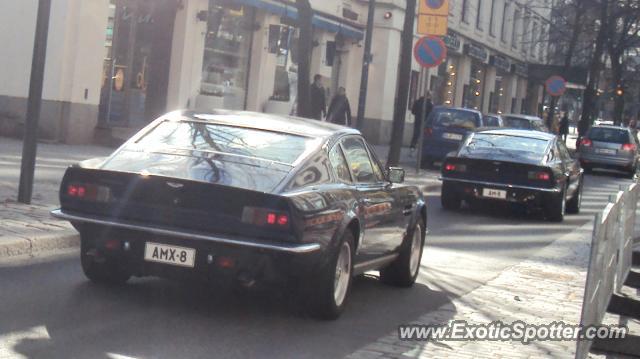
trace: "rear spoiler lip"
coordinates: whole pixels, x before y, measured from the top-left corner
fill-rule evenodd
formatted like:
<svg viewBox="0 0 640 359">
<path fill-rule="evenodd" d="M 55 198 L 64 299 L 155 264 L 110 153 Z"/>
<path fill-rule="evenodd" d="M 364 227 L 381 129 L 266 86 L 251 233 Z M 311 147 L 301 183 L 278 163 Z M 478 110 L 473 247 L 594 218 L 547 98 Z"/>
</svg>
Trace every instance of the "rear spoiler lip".
<svg viewBox="0 0 640 359">
<path fill-rule="evenodd" d="M 88 223 L 141 231 L 163 235 L 199 240 L 245 247 L 297 254 L 302 254 L 314 252 L 321 248 L 320 244 L 316 243 L 292 244 L 293 243 L 274 242 L 266 243 L 247 238 L 238 239 L 234 238 L 216 236 L 202 233 L 175 228 L 165 227 L 157 227 L 139 223 L 117 219 L 102 218 L 78 213 L 71 212 L 60 209 L 55 209 L 50 212 L 52 216 L 56 218 L 74 222 Z"/>
</svg>

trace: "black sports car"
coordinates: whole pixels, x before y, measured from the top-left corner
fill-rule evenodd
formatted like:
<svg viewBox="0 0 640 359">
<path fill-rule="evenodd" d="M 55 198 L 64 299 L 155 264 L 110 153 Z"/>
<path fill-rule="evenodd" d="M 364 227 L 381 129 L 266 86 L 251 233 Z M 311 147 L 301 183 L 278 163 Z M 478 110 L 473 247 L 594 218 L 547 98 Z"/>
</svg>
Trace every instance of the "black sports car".
<svg viewBox="0 0 640 359">
<path fill-rule="evenodd" d="M 61 208 L 52 212 L 55 217 L 69 220 L 81 234 L 81 263 L 86 277 L 95 282 L 123 283 L 132 276 L 197 277 L 208 279 L 222 278 L 249 286 L 255 283 L 292 282 L 309 301 L 311 312 L 322 318 L 337 318 L 344 307 L 353 276 L 372 270 L 380 270 L 382 281 L 399 286 L 412 286 L 418 274 L 426 230 L 427 212 L 422 194 L 417 187 L 399 185 L 404 179 L 404 171 L 398 167 L 384 171 L 372 150 L 357 130 L 317 121 L 245 112 L 218 111 L 207 114 L 181 111 L 165 115 L 142 130 L 106 159 L 90 160 L 67 169 L 61 185 Z"/>
<path fill-rule="evenodd" d="M 580 208 L 583 183 L 583 171 L 578 161 L 572 157 L 564 143 L 552 134 L 536 131 L 505 129 L 480 131 L 470 134 L 464 141 L 459 150 L 447 157 L 442 166 L 442 186 L 441 201 L 444 209 L 456 209 L 460 207 L 463 200 L 470 202 L 481 200 L 488 200 L 523 204 L 544 209 L 547 218 L 553 221 L 562 221 L 566 213 L 578 213 Z"/>
</svg>

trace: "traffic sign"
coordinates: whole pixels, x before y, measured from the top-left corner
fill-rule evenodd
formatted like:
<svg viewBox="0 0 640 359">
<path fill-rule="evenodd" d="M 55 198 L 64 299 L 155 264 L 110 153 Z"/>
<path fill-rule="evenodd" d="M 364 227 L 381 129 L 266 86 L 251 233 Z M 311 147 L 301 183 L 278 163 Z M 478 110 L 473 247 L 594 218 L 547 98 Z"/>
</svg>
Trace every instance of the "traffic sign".
<svg viewBox="0 0 640 359">
<path fill-rule="evenodd" d="M 420 0 L 419 5 L 419 14 L 435 15 L 448 17 L 449 11 L 449 0 Z"/>
<path fill-rule="evenodd" d="M 434 36 L 425 36 L 418 40 L 414 47 L 414 56 L 416 60 L 421 66 L 426 68 L 438 66 L 447 58 L 447 50 L 446 46 L 441 38 Z"/>
<path fill-rule="evenodd" d="M 419 0 L 419 8 L 417 32 L 421 35 L 430 35 L 443 36 L 447 35 L 449 8 L 449 0 Z"/>
<path fill-rule="evenodd" d="M 423 35 L 428 35 L 443 36 L 447 35 L 448 23 L 448 18 L 443 16 L 435 16 L 422 14 L 418 14 L 418 23 L 417 30 L 418 34 Z"/>
<path fill-rule="evenodd" d="M 548 78 L 545 83 L 545 87 L 548 94 L 552 96 L 559 96 L 563 95 L 566 90 L 566 86 L 567 84 L 566 80 L 562 77 L 557 75 L 555 75 Z"/>
</svg>

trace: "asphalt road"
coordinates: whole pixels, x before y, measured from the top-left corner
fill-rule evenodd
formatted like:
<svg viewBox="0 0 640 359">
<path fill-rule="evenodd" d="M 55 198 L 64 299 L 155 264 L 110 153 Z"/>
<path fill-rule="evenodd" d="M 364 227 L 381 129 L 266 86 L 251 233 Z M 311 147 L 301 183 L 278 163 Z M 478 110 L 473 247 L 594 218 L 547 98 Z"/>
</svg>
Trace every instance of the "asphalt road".
<svg viewBox="0 0 640 359">
<path fill-rule="evenodd" d="M 538 214 L 513 213 L 507 209 L 488 208 L 478 211 L 466 209 L 456 212 L 445 212 L 440 208 L 438 193 L 429 194 L 429 233 L 418 283 L 411 289 L 390 288 L 382 284 L 372 275 L 356 281 L 348 308 L 339 321 L 323 322 L 308 318 L 289 293 L 275 292 L 236 293 L 227 288 L 155 279 L 135 279 L 123 287 L 103 287 L 90 283 L 82 276 L 76 252 L 0 264 L 0 358 L 18 356 L 30 358 L 246 358 L 251 357 L 290 358 L 338 358 L 348 354 L 424 314 L 479 286 L 556 239 L 590 220 L 621 183 L 631 183 L 622 176 L 600 175 L 587 176 L 582 215 L 569 215 L 563 224 L 545 222 Z"/>
</svg>

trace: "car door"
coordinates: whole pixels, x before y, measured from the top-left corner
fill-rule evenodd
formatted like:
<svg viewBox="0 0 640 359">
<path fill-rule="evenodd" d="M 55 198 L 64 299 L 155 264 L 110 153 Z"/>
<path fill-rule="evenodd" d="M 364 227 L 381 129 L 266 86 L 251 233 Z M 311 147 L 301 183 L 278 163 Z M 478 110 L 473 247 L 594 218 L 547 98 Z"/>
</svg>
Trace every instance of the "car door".
<svg viewBox="0 0 640 359">
<path fill-rule="evenodd" d="M 360 136 L 345 136 L 340 143 L 357 190 L 359 206 L 359 217 L 363 222 L 364 233 L 361 245 L 358 251 L 365 260 L 387 254 L 395 249 L 398 235 L 398 210 L 396 201 L 389 191 L 390 184 L 385 179 L 378 166 L 374 166 L 364 141 Z"/>
<path fill-rule="evenodd" d="M 567 196 L 568 198 L 573 196 L 579 185 L 580 175 L 581 172 L 579 163 L 572 157 L 565 144 L 561 141 L 557 141 L 558 151 L 562 160 L 564 170 L 564 174 L 567 178 L 568 182 L 568 191 Z"/>
</svg>

